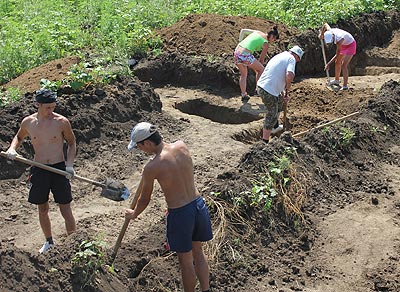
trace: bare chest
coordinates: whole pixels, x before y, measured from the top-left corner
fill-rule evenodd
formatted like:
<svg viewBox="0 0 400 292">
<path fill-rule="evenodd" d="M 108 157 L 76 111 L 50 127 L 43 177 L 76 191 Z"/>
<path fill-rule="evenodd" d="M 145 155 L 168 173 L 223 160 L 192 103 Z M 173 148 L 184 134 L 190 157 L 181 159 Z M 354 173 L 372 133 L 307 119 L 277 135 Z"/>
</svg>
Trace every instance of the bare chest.
<svg viewBox="0 0 400 292">
<path fill-rule="evenodd" d="M 63 136 L 61 127 L 60 123 L 54 120 L 49 120 L 43 121 L 33 120 L 30 124 L 28 130 L 30 138 L 33 145 L 59 144 L 63 142 Z"/>
</svg>

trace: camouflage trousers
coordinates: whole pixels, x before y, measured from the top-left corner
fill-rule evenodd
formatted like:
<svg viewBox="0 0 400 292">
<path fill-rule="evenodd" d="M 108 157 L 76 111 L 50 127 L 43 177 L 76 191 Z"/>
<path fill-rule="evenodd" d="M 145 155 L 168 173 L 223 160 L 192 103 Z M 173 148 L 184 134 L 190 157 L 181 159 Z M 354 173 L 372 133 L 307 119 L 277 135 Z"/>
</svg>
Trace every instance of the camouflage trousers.
<svg viewBox="0 0 400 292">
<path fill-rule="evenodd" d="M 265 106 L 265 111 L 264 128 L 269 130 L 273 129 L 278 119 L 279 113 L 283 111 L 283 97 L 281 93 L 279 96 L 274 96 L 270 94 L 266 91 L 260 87 L 258 85 L 257 89 L 257 93 L 260 95 Z"/>
</svg>

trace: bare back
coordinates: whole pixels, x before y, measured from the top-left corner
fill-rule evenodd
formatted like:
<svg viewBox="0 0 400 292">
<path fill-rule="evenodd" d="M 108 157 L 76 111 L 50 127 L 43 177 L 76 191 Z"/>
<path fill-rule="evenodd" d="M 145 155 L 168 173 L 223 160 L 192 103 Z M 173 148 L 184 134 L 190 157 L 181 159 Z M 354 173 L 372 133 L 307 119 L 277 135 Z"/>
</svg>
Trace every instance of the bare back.
<svg viewBox="0 0 400 292">
<path fill-rule="evenodd" d="M 194 182 L 194 176 L 193 163 L 188 149 L 183 141 L 179 141 L 169 144 L 165 143 L 160 154 L 156 155 L 152 161 L 146 166 L 150 172 L 154 173 L 154 177 L 159 183 L 164 193 L 165 199 L 169 208 L 178 208 L 183 206 L 194 200 L 199 194 Z"/>
</svg>

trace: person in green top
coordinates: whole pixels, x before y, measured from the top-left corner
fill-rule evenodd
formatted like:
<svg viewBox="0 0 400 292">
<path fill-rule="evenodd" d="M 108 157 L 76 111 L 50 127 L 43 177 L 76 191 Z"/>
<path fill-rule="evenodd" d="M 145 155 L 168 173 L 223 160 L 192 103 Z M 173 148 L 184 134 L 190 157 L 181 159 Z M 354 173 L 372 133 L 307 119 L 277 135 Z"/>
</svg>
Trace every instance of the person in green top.
<svg viewBox="0 0 400 292">
<path fill-rule="evenodd" d="M 255 71 L 256 75 L 256 82 L 257 82 L 264 69 L 263 63 L 264 63 L 268 48 L 269 43 L 272 43 L 279 39 L 279 34 L 276 26 L 275 26 L 267 34 L 257 30 L 247 29 L 242 29 L 239 36 L 239 43 L 234 52 L 234 60 L 240 72 L 239 84 L 241 91 L 242 101 L 247 102 L 250 98 L 246 91 L 247 83 L 248 67 Z M 256 59 L 253 54 L 261 50 L 261 52 L 259 60 Z"/>
</svg>

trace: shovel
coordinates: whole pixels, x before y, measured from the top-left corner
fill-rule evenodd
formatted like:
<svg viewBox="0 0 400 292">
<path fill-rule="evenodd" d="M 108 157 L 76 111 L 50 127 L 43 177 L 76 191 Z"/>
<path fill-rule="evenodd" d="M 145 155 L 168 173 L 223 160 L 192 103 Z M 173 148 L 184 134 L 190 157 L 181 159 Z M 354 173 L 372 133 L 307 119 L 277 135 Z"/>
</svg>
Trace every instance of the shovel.
<svg viewBox="0 0 400 292">
<path fill-rule="evenodd" d="M 321 49 L 322 49 L 324 64 L 326 68 L 326 66 L 327 64 L 325 51 L 324 46 L 324 41 L 325 40 L 321 39 Z M 330 81 L 329 70 L 327 67 L 326 71 L 327 77 L 327 84 L 328 86 L 330 85 Z"/>
<path fill-rule="evenodd" d="M 122 227 L 118 237 L 111 256 L 111 263 L 113 266 L 113 263 L 116 257 L 118 251 L 121 245 L 122 240 L 124 236 L 128 226 L 130 222 L 130 219 L 125 219 L 125 221 Z M 131 209 L 135 209 L 136 205 L 142 191 L 143 181 L 143 177 L 142 177 L 134 197 L 131 203 L 130 208 Z"/>
<path fill-rule="evenodd" d="M 328 89 L 333 90 L 338 90 L 338 88 L 335 89 L 332 84 L 331 86 L 330 83 L 330 79 L 329 70 L 327 67 L 326 72 L 327 77 L 327 81 L 326 85 Z M 325 51 L 324 46 L 324 40 L 321 39 L 321 47 L 323 55 L 324 62 L 325 66 L 325 68 L 327 64 Z"/>
<path fill-rule="evenodd" d="M 286 131 L 288 126 L 287 115 L 287 109 L 288 107 L 287 102 L 284 102 L 283 109 L 283 132 L 285 132 Z"/>
<path fill-rule="evenodd" d="M 109 178 L 107 178 L 105 183 L 98 182 L 87 178 L 82 177 L 78 175 L 74 175 L 74 178 L 79 180 L 93 184 L 102 188 L 101 196 L 110 199 L 114 201 L 122 201 L 127 199 L 130 194 L 128 189 L 121 183 Z M 70 173 L 38 162 L 27 159 L 21 156 L 17 155 L 15 158 L 15 160 L 29 165 L 38 167 L 60 175 L 66 176 L 70 176 Z M 7 152 L 1 151 L 0 155 L 8 159 Z"/>
</svg>

